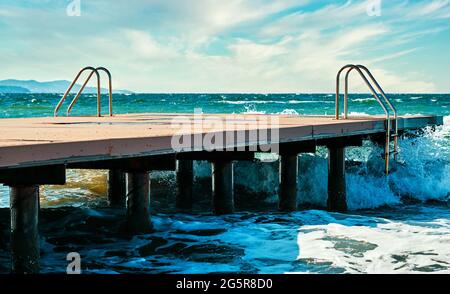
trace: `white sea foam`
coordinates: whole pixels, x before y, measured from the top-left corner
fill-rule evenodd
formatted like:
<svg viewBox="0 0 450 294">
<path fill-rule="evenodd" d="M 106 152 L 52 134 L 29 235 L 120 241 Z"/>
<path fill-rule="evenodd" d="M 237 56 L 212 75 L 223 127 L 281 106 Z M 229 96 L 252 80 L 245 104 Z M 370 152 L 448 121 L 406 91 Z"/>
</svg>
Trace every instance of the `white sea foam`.
<svg viewBox="0 0 450 294">
<path fill-rule="evenodd" d="M 407 164 L 404 166 L 400 166 L 396 172 L 392 174 L 391 178 L 396 188 L 403 194 L 407 194 L 417 199 L 424 200 L 436 199 L 443 201 L 449 200 L 450 194 L 450 116 L 444 117 L 444 125 L 438 127 L 433 131 L 429 128 L 425 129 L 424 135 L 420 137 L 400 141 L 400 151 L 399 158 Z"/>
<path fill-rule="evenodd" d="M 348 115 L 351 116 L 370 116 L 370 114 L 363 112 L 359 112 L 351 111 L 353 112 L 349 112 Z"/>
<path fill-rule="evenodd" d="M 8 187 L 0 184 L 0 208 L 7 207 L 9 207 L 9 191 Z"/>
<path fill-rule="evenodd" d="M 243 113 L 246 114 L 264 114 L 267 112 L 265 111 L 258 111 L 255 106 L 256 105 L 251 104 L 249 105 L 244 106 L 245 110 Z"/>
<path fill-rule="evenodd" d="M 300 228 L 297 240 L 299 248 L 298 260 L 310 265 L 317 264 L 327 264 L 333 268 L 339 268 L 348 273 L 410 273 L 429 272 L 450 273 L 449 267 L 450 257 L 450 220 L 446 218 L 439 218 L 412 222 L 394 221 L 378 218 L 358 216 L 353 218 L 349 217 L 343 220 L 333 219 L 328 215 L 328 224 L 306 225 Z M 436 216 L 436 212 L 424 212 L 429 213 Z"/>
<path fill-rule="evenodd" d="M 310 100 L 289 100 L 288 103 L 291 104 L 316 104 L 318 103 L 323 104 L 321 103 L 329 104 L 333 104 L 336 102 L 332 101 L 328 101 Z"/>
<path fill-rule="evenodd" d="M 359 98 L 355 99 L 351 99 L 351 101 L 358 102 L 363 102 L 376 101 L 376 99 L 374 98 Z"/>
<path fill-rule="evenodd" d="M 281 101 L 270 100 L 272 101 L 264 100 L 244 100 L 236 101 L 226 100 L 217 101 L 220 103 L 236 105 L 258 104 L 286 104 L 289 102 L 279 100 Z"/>
<path fill-rule="evenodd" d="M 296 110 L 292 109 L 286 109 L 284 110 L 278 114 L 287 115 L 297 115 L 299 114 Z"/>
<path fill-rule="evenodd" d="M 333 104 L 336 102 L 332 101 L 327 101 L 307 100 L 291 100 L 287 101 L 279 100 L 240 100 L 236 101 L 226 100 L 222 100 L 217 102 L 219 103 L 235 105 L 239 105 L 258 104 L 315 104 L 320 103 Z"/>
</svg>

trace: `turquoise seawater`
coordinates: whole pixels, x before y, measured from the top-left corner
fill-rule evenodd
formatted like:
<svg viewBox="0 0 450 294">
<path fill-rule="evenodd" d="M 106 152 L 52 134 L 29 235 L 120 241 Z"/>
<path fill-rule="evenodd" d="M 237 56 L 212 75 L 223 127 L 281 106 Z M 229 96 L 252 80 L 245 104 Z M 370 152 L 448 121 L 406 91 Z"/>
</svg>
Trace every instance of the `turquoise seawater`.
<svg viewBox="0 0 450 294">
<path fill-rule="evenodd" d="M 206 113 L 239 113 L 252 112 L 275 113 L 320 114 L 334 114 L 335 110 L 334 94 L 328 94 L 125 94 L 114 95 L 114 113 L 159 112 L 193 112 L 194 108 L 201 108 Z M 23 117 L 52 116 L 54 108 L 61 97 L 60 94 L 0 94 L 0 118 L 13 117 Z M 398 109 L 399 114 L 433 114 L 448 115 L 450 111 L 450 94 L 390 94 L 390 98 Z M 349 112 L 357 113 L 378 114 L 383 113 L 377 101 L 368 94 L 349 95 Z M 71 115 L 87 115 L 96 113 L 96 94 L 84 94 L 79 99 L 73 110 Z M 102 98 L 103 112 L 107 113 L 107 98 L 104 94 Z M 68 99 L 59 112 L 64 115 L 70 100 Z"/>
<path fill-rule="evenodd" d="M 210 213 L 210 166 L 205 162 L 195 163 L 195 211 L 191 214 L 177 214 L 173 209 L 175 178 L 173 172 L 155 172 L 150 175 L 152 182 L 152 219 L 155 228 L 154 233 L 131 238 L 120 234 L 120 224 L 124 217 L 124 211 L 105 208 L 106 175 L 104 171 L 68 171 L 68 183 L 65 187 L 47 186 L 41 188 L 41 221 L 42 273 L 60 273 L 66 270 L 66 254 L 73 251 L 79 252 L 82 258 L 82 268 L 85 273 L 220 273 L 229 272 L 252 273 L 373 273 L 450 272 L 450 94 L 390 94 L 391 99 L 401 115 L 432 114 L 444 116 L 444 125 L 434 129 L 426 128 L 421 136 L 401 139 L 399 162 L 393 166 L 391 175 L 387 178 L 376 172 L 381 163 L 377 155 L 382 151 L 368 142 L 361 148 L 348 148 L 346 155 L 347 160 L 361 163 L 347 167 L 347 188 L 350 211 L 346 214 L 330 213 L 320 210 L 326 203 L 327 154 L 320 148 L 315 156 L 308 154 L 299 157 L 299 211 L 289 214 L 277 213 L 276 206 L 278 179 L 276 162 L 236 163 L 235 168 L 236 198 L 237 214 L 217 218 Z M 193 113 L 194 108 L 201 108 L 204 113 L 282 113 L 295 115 L 334 114 L 334 94 L 133 94 L 129 95 L 114 95 L 114 113 L 163 112 Z M 52 116 L 54 107 L 60 98 L 61 94 L 0 94 L 0 118 Z M 0 187 L 0 249 L 0 272 L 9 272 L 8 243 L 8 187 Z M 382 114 L 380 106 L 369 94 L 350 95 L 349 112 L 355 115 Z M 96 95 L 87 94 L 81 96 L 71 115 L 93 115 L 96 111 Z M 103 96 L 103 112 L 107 113 L 107 97 Z M 67 102 L 61 109 L 61 116 L 65 113 Z"/>
</svg>

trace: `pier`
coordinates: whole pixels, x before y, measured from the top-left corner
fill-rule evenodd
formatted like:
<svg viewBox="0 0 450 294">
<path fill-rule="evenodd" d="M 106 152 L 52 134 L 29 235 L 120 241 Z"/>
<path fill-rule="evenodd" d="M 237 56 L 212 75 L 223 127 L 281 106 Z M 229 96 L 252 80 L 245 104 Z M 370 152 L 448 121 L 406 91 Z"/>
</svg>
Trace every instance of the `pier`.
<svg viewBox="0 0 450 294">
<path fill-rule="evenodd" d="M 338 120 L 333 116 L 314 116 L 243 114 L 239 115 L 211 114 L 176 114 L 143 113 L 118 115 L 107 117 L 57 117 L 0 119 L 0 183 L 10 186 L 12 271 L 22 273 L 33 273 L 39 271 L 39 234 L 38 230 L 39 194 L 39 185 L 65 185 L 66 169 L 109 169 L 108 186 L 108 201 L 111 206 L 127 209 L 126 229 L 134 234 L 151 232 L 152 227 L 149 206 L 151 193 L 148 172 L 154 170 L 171 170 L 177 172 L 177 207 L 188 211 L 192 206 L 193 160 L 206 160 L 212 163 L 212 193 L 213 213 L 220 215 L 234 212 L 233 162 L 240 160 L 253 160 L 256 152 L 278 153 L 280 165 L 279 210 L 284 211 L 295 211 L 297 207 L 297 174 L 302 171 L 298 166 L 297 155 L 301 153 L 314 153 L 317 146 L 326 146 L 329 151 L 328 162 L 328 210 L 333 211 L 346 211 L 345 164 L 345 147 L 362 146 L 363 140 L 384 141 L 387 121 L 383 116 L 354 117 L 344 120 Z M 397 118 L 397 125 L 400 136 L 404 132 L 442 124 L 442 116 L 406 116 Z M 178 137 L 191 139 L 174 148 L 174 138 Z M 266 122 L 276 122 L 276 128 Z M 213 145 L 205 145 L 205 140 Z"/>
</svg>

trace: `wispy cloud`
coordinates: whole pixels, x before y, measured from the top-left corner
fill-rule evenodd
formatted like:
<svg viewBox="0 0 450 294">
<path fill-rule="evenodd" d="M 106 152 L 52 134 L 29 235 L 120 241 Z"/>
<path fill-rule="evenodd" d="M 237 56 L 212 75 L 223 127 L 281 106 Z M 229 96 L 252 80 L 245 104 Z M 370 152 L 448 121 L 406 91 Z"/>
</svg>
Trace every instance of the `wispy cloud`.
<svg viewBox="0 0 450 294">
<path fill-rule="evenodd" d="M 425 4 L 423 3 L 412 4 L 412 8 L 408 10 L 407 16 L 414 17 L 426 16 L 430 16 L 435 18 L 439 18 L 446 14 L 448 14 L 450 10 L 450 6 L 449 5 L 450 1 L 448 0 L 433 0 L 431 1 L 426 1 L 429 2 Z"/>
</svg>

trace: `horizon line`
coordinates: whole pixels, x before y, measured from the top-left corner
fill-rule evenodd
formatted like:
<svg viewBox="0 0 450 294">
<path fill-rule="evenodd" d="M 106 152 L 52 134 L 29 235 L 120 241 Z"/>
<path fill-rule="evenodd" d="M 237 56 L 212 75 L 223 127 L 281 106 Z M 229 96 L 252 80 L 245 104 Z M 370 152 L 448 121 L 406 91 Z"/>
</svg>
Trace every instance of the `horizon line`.
<svg viewBox="0 0 450 294">
<path fill-rule="evenodd" d="M 113 95 L 140 95 L 144 94 L 153 95 L 173 95 L 171 94 L 180 95 L 184 94 L 195 95 L 258 95 L 331 95 L 335 96 L 336 93 L 332 92 L 158 92 L 136 92 L 131 90 L 123 89 L 118 89 L 119 92 L 126 91 L 131 93 L 114 93 L 113 89 Z M 386 92 L 387 95 L 391 94 L 392 95 L 441 95 L 450 94 L 450 92 Z M 13 92 L 0 92 L 0 94 L 60 94 L 64 94 L 64 92 L 31 92 L 27 93 Z M 348 95 L 368 95 L 373 96 L 370 92 L 353 92 Z M 85 92 L 80 95 L 91 95 L 97 93 L 89 93 Z M 107 95 L 107 93 L 103 93 L 100 95 Z M 77 93 L 71 93 L 68 95 L 75 94 Z M 339 94 L 344 96 L 344 93 Z"/>
</svg>

